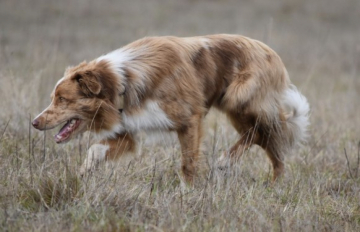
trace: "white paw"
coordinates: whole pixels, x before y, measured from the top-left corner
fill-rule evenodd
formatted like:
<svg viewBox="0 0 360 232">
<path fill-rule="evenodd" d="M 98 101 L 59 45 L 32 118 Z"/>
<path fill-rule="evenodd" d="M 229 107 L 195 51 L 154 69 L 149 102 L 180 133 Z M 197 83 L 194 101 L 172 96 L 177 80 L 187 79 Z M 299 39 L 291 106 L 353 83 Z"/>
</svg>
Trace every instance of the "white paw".
<svg viewBox="0 0 360 232">
<path fill-rule="evenodd" d="M 223 170 L 224 170 L 231 166 L 231 161 L 226 152 L 225 152 L 218 158 L 217 163 L 216 165 L 218 169 Z"/>
<path fill-rule="evenodd" d="M 93 145 L 92 145 L 88 151 L 87 159 L 86 157 L 79 171 L 80 176 L 84 176 L 87 173 L 94 170 L 98 167 L 99 163 L 105 159 L 107 150 L 109 149 L 109 145 L 95 144 Z"/>
<path fill-rule="evenodd" d="M 88 157 L 89 158 L 86 158 L 80 169 L 79 173 L 81 177 L 82 177 L 87 174 L 87 173 L 92 171 L 96 169 L 98 167 L 99 163 L 99 162 L 93 159 Z"/>
</svg>

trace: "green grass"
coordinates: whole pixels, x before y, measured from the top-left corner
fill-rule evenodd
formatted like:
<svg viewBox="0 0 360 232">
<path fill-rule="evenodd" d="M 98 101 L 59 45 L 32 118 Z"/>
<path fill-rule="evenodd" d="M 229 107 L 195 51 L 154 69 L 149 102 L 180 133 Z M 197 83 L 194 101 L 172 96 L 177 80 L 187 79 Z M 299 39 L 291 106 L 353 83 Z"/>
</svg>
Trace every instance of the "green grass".
<svg viewBox="0 0 360 232">
<path fill-rule="evenodd" d="M 360 85 L 359 71 L 360 61 L 358 28 L 360 4 L 356 1 L 339 2 L 335 1 L 266 1 L 260 0 L 247 2 L 231 1 L 162 1 L 152 0 L 144 2 L 89 1 L 79 4 L 68 1 L 15 1 L 0 2 L 0 231 L 360 231 L 360 173 L 359 169 L 360 111 L 358 104 Z M 76 64 L 85 59 L 89 60 L 138 38 L 149 35 L 173 35 L 186 36 L 212 33 L 237 33 L 264 40 L 279 53 L 288 68 L 292 80 L 307 97 L 311 106 L 310 138 L 308 143 L 287 156 L 284 177 L 273 185 L 269 184 L 271 177 L 271 165 L 263 151 L 254 146 L 234 168 L 223 171 L 216 169 L 216 158 L 237 140 L 237 135 L 221 113 L 213 111 L 208 115 L 204 128 L 204 161 L 209 165 L 209 172 L 191 188 L 182 181 L 180 169 L 180 148 L 177 141 L 150 144 L 142 135 L 137 153 L 114 163 L 102 164 L 98 170 L 81 180 L 77 175 L 89 144 L 87 133 L 65 145 L 57 145 L 53 140 L 54 131 L 40 132 L 30 128 L 29 121 L 49 103 L 49 94 L 67 66 Z"/>
</svg>

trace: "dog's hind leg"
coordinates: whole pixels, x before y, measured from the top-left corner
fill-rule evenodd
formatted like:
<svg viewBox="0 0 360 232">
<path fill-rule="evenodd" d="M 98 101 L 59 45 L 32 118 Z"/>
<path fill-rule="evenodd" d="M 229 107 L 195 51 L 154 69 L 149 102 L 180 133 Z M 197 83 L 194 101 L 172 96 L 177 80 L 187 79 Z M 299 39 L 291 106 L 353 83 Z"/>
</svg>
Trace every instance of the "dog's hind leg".
<svg viewBox="0 0 360 232">
<path fill-rule="evenodd" d="M 232 124 L 235 128 L 241 135 L 241 137 L 236 144 L 232 146 L 230 150 L 226 152 L 219 158 L 219 162 L 218 167 L 222 169 L 226 167 L 228 164 L 232 164 L 238 160 L 244 152 L 248 149 L 254 144 L 261 146 L 265 151 L 271 162 L 273 167 L 273 176 L 272 180 L 274 181 L 282 175 L 284 171 L 284 154 L 286 151 L 286 138 L 282 135 L 284 128 L 281 127 L 282 124 L 277 125 L 276 123 L 270 126 L 265 126 L 259 122 L 258 118 L 244 115 L 238 116 L 235 114 L 227 114 Z M 280 120 L 284 121 L 282 115 L 280 115 Z"/>
<path fill-rule="evenodd" d="M 289 150 L 288 147 L 288 139 L 284 133 L 286 129 L 286 125 L 283 123 L 285 119 L 280 113 L 280 123 L 275 123 L 270 127 L 263 127 L 261 131 L 262 138 L 259 144 L 265 151 L 271 162 L 273 167 L 273 174 L 272 181 L 274 181 L 282 175 L 284 171 L 284 157 L 285 153 Z"/>
<path fill-rule="evenodd" d="M 274 181 L 280 177 L 283 174 L 284 170 L 284 157 L 283 153 L 274 147 L 272 146 L 268 146 L 267 148 L 263 148 L 265 149 L 268 156 L 272 163 L 273 169 L 273 176 L 272 181 Z"/>
<path fill-rule="evenodd" d="M 100 162 L 106 160 L 113 160 L 118 158 L 125 153 L 129 152 L 133 152 L 135 149 L 135 142 L 130 134 L 123 134 L 119 135 L 115 138 L 103 140 L 96 144 L 94 144 L 89 148 L 87 157 L 85 159 L 83 164 L 80 169 L 80 175 L 83 176 L 88 172 L 92 170 L 96 169 Z"/>
<path fill-rule="evenodd" d="M 225 168 L 228 164 L 232 164 L 239 160 L 242 154 L 247 150 L 254 144 L 260 144 L 260 137 L 258 131 L 258 126 L 256 120 L 256 118 L 250 115 L 249 116 L 232 113 L 228 113 L 227 115 L 232 124 L 237 131 L 241 136 L 241 138 L 227 151 L 222 154 L 218 161 L 218 167 L 221 169 Z"/>
</svg>

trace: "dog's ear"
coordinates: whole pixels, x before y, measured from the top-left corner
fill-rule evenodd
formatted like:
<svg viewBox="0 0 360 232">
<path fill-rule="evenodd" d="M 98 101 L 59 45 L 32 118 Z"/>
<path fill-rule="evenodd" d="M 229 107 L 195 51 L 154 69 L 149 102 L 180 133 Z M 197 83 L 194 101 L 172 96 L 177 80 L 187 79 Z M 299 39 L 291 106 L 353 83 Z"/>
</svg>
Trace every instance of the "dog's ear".
<svg viewBox="0 0 360 232">
<path fill-rule="evenodd" d="M 78 82 L 79 85 L 81 90 L 88 96 L 95 96 L 99 94 L 101 90 L 101 84 L 98 77 L 91 71 L 87 71 L 80 73 L 78 73 L 74 75 L 74 79 Z"/>
</svg>

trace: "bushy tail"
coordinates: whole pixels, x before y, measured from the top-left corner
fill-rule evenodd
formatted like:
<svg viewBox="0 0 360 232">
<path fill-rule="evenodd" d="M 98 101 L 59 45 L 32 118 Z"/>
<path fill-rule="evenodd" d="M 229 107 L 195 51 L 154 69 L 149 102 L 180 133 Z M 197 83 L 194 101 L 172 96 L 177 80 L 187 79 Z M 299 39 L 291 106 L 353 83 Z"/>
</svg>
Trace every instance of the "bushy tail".
<svg viewBox="0 0 360 232">
<path fill-rule="evenodd" d="M 283 105 L 285 109 L 286 114 L 285 114 L 287 125 L 288 131 L 290 135 L 290 145 L 291 147 L 302 144 L 306 141 L 308 137 L 309 115 L 309 105 L 306 97 L 301 94 L 293 84 L 285 92 L 283 100 Z"/>
</svg>

